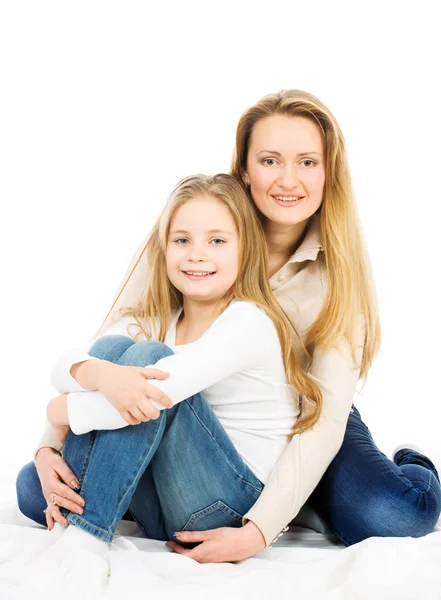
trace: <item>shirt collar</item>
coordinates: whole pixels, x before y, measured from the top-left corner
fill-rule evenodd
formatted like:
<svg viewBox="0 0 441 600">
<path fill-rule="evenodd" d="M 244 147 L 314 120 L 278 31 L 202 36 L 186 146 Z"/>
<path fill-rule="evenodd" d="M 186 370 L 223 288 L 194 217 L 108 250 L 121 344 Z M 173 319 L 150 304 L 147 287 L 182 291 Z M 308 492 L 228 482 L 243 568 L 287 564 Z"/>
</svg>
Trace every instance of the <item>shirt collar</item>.
<svg viewBox="0 0 441 600">
<path fill-rule="evenodd" d="M 306 234 L 301 244 L 287 262 L 290 263 L 301 262 L 307 260 L 316 260 L 319 252 L 323 250 L 321 234 L 320 214 L 315 213 L 312 217 Z"/>
</svg>

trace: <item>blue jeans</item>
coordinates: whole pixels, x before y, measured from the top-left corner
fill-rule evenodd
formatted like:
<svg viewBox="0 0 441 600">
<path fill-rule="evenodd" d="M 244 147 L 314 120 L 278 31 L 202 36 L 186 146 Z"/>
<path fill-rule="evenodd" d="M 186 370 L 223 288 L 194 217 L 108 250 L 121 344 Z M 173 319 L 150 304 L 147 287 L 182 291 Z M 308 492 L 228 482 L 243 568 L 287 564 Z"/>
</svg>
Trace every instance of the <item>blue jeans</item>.
<svg viewBox="0 0 441 600">
<path fill-rule="evenodd" d="M 428 457 L 409 449 L 399 451 L 394 458 L 394 462 L 386 457 L 377 447 L 357 408 L 353 406 L 347 424 L 343 445 L 308 500 L 308 504 L 329 524 L 333 532 L 348 546 L 370 537 L 420 537 L 432 532 L 439 518 L 441 510 L 441 490 L 439 476 L 435 467 Z"/>
<path fill-rule="evenodd" d="M 170 409 L 161 411 L 159 419 L 115 430 L 93 431 L 83 435 L 68 434 L 63 452 L 65 460 L 77 477 L 81 488 L 79 492 L 86 502 L 83 516 L 61 509 L 69 523 L 77 526 L 105 541 L 112 542 L 117 525 L 128 509 L 140 528 L 147 537 L 160 540 L 174 539 L 174 531 L 203 530 L 221 527 L 242 527 L 242 517 L 256 501 L 263 489 L 263 485 L 244 462 L 203 395 L 197 394 Z M 162 343 L 151 341 L 134 342 L 130 337 L 118 335 L 100 337 L 88 352 L 93 356 L 122 365 L 144 366 L 156 363 L 160 358 L 173 354 L 172 350 Z M 41 524 L 46 525 L 44 512 L 46 505 L 33 461 L 20 470 L 16 483 L 18 505 L 22 513 Z"/>
<path fill-rule="evenodd" d="M 131 515 L 148 538 L 171 539 L 174 532 L 185 528 L 199 530 L 225 526 L 241 526 L 241 517 L 257 499 L 263 486 L 244 465 L 205 399 L 199 394 L 167 411 L 162 411 L 160 419 L 114 431 L 100 431 L 78 436 L 69 433 L 64 451 L 64 458 L 77 476 L 86 505 L 83 518 L 62 509 L 69 522 L 80 526 L 104 539 L 109 539 L 93 526 L 113 533 L 119 519 Z M 432 532 L 441 512 L 441 491 L 438 474 L 432 462 L 427 457 L 410 450 L 399 451 L 393 463 L 376 446 L 357 409 L 353 406 L 347 425 L 343 445 L 301 511 L 291 524 L 308 526 L 318 531 L 332 531 L 348 546 L 373 536 L 404 536 L 419 537 Z M 131 340 L 122 336 L 106 336 L 96 342 L 90 351 L 91 355 L 121 364 L 148 365 L 171 353 L 162 343 L 139 342 L 134 346 Z M 46 524 L 43 511 L 47 507 L 33 461 L 22 468 L 17 479 L 17 497 L 20 511 L 42 525 Z M 144 438 L 152 438 L 164 420 L 164 432 L 152 460 L 141 476 L 136 480 L 137 466 L 133 467 L 134 460 L 149 460 L 149 448 Z M 244 488 L 247 494 L 241 509 L 236 503 L 237 496 L 242 497 Z M 161 352 L 149 355 L 152 345 Z M 211 493 L 212 485 L 218 486 L 217 493 Z M 115 488 L 125 498 L 115 497 Z M 131 354 L 121 353 L 124 348 L 132 350 Z M 110 473 L 112 477 L 111 485 L 106 484 Z M 124 517 L 124 506 L 130 507 Z M 234 466 L 228 464 L 234 457 Z"/>
</svg>

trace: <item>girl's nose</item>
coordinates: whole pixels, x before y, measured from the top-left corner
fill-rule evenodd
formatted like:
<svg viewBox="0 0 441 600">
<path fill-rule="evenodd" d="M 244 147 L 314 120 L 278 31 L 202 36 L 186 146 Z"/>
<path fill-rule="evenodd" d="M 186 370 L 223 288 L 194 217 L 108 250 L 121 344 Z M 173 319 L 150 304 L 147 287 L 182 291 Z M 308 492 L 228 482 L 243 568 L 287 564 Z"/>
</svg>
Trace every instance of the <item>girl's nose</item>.
<svg viewBox="0 0 441 600">
<path fill-rule="evenodd" d="M 188 259 L 189 261 L 194 262 L 198 262 L 206 260 L 206 254 L 203 248 L 199 246 L 193 245 L 189 250 Z"/>
</svg>

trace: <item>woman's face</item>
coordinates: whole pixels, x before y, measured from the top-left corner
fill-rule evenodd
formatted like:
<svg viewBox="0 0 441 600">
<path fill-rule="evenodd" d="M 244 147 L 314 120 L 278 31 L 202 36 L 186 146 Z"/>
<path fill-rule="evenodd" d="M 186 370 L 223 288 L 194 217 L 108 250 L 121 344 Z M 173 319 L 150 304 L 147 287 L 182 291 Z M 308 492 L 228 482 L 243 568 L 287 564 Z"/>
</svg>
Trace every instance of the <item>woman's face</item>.
<svg viewBox="0 0 441 600">
<path fill-rule="evenodd" d="M 243 174 L 244 181 L 249 184 L 252 197 L 258 209 L 271 222 L 283 225 L 299 223 L 307 219 L 318 210 L 322 203 L 325 179 L 324 150 L 321 132 L 318 126 L 307 118 L 281 115 L 274 115 L 260 120 L 254 127 L 250 140 L 246 170 Z"/>
</svg>

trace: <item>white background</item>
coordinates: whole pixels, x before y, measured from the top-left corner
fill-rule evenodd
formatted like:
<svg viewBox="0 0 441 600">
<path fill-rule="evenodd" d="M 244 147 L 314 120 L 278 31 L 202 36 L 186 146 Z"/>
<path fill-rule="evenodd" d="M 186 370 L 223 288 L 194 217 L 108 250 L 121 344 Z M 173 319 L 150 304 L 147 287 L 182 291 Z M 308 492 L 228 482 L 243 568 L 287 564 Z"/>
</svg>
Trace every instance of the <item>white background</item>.
<svg viewBox="0 0 441 600">
<path fill-rule="evenodd" d="M 439 290 L 440 147 L 439 34 L 434 13 L 436 2 L 301 2 L 289 1 L 157 2 L 22 2 L 18 0 L 0 3 L 0 124 L 1 264 L 2 294 L 0 467 L 12 477 L 31 457 L 44 425 L 46 403 L 56 393 L 48 383 L 49 370 L 62 349 L 89 339 L 100 325 L 132 255 L 149 230 L 174 185 L 183 176 L 197 172 L 212 173 L 229 170 L 236 124 L 242 112 L 265 94 L 288 88 L 302 88 L 320 97 L 335 114 L 345 134 L 360 214 L 377 284 L 383 330 L 383 345 L 370 374 L 366 392 L 356 402 L 379 447 L 387 454 L 403 440 L 420 444 L 431 456 L 441 458 L 439 435 L 441 412 L 439 382 L 440 339 Z"/>
</svg>

